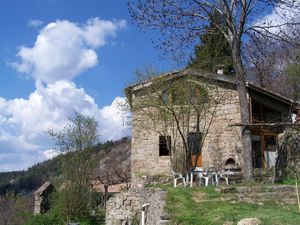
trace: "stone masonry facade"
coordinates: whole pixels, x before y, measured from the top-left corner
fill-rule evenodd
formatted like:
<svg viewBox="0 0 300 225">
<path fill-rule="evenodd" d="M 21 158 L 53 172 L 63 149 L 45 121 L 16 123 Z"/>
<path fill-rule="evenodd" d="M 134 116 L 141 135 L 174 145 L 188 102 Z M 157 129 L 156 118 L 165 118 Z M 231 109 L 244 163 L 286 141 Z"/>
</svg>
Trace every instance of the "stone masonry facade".
<svg viewBox="0 0 300 225">
<path fill-rule="evenodd" d="M 234 85 L 223 82 L 216 83 L 212 86 L 212 90 L 209 94 L 212 99 L 222 96 L 222 101 L 219 102 L 216 108 L 216 112 L 209 130 L 202 147 L 202 167 L 214 167 L 221 168 L 229 158 L 233 159 L 239 167 L 242 167 L 242 156 L 241 127 L 229 125 L 241 122 L 239 100 L 238 93 Z M 159 156 L 159 134 L 153 131 L 140 129 L 136 122 L 136 118 L 142 116 L 137 113 L 133 113 L 132 118 L 132 138 L 131 161 L 132 180 L 133 180 L 138 176 L 143 175 L 152 176 L 164 174 L 171 175 L 171 165 L 169 156 Z M 132 104 L 134 104 L 138 97 L 132 94 Z"/>
</svg>

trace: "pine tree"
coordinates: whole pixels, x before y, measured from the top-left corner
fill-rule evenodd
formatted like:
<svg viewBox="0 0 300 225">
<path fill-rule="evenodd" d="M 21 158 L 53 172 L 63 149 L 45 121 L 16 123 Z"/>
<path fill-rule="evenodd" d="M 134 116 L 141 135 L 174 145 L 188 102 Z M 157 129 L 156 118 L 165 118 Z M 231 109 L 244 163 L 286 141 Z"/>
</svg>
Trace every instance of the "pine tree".
<svg viewBox="0 0 300 225">
<path fill-rule="evenodd" d="M 189 67 L 202 70 L 206 72 L 215 73 L 219 67 L 223 67 L 224 71 L 224 74 L 232 74 L 234 70 L 233 65 L 231 51 L 230 47 L 227 41 L 224 36 L 217 27 L 212 24 L 218 24 L 223 27 L 225 26 L 225 22 L 221 15 L 216 11 L 211 18 L 211 22 L 209 24 L 205 29 L 204 33 L 200 37 L 200 43 L 195 47 L 194 52 L 194 56 L 192 56 L 189 65 Z"/>
</svg>

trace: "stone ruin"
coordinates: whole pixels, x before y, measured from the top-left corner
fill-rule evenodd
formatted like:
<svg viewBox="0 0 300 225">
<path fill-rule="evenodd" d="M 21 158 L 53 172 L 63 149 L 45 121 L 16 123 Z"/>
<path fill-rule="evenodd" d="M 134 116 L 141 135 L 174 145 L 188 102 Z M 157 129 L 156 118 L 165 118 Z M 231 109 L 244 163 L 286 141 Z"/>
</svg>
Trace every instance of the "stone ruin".
<svg viewBox="0 0 300 225">
<path fill-rule="evenodd" d="M 35 198 L 34 203 L 34 215 L 39 214 L 41 214 L 47 212 L 50 208 L 50 195 L 54 190 L 54 186 L 48 181 L 47 180 L 41 187 L 36 190 L 34 194 Z"/>
</svg>

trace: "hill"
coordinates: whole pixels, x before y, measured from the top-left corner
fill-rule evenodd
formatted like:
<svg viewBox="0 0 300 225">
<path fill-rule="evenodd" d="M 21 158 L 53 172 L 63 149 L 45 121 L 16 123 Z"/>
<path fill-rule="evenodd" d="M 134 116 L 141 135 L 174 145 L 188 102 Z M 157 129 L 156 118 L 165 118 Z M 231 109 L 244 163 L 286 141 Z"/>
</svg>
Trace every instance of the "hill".
<svg viewBox="0 0 300 225">
<path fill-rule="evenodd" d="M 12 191 L 16 193 L 29 193 L 33 191 L 39 187 L 47 180 L 53 177 L 57 177 L 61 175 L 61 166 L 64 159 L 64 155 L 60 155 L 50 160 L 45 161 L 37 164 L 31 167 L 26 171 L 20 171 L 8 172 L 0 173 L 0 195 L 4 194 L 8 191 Z M 131 138 L 122 138 L 121 140 L 115 141 L 109 141 L 97 145 L 92 149 L 90 153 L 90 157 L 99 160 L 99 163 L 95 170 L 95 176 L 99 173 L 105 173 L 106 170 L 112 168 L 112 167 L 117 168 L 123 171 L 127 171 L 130 176 L 130 148 Z"/>
</svg>

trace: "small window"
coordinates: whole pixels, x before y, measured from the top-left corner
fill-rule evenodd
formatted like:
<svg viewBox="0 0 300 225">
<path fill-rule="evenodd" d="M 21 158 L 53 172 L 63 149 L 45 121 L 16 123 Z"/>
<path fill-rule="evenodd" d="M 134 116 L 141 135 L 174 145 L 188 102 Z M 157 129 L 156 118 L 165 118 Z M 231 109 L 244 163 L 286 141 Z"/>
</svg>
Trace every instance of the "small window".
<svg viewBox="0 0 300 225">
<path fill-rule="evenodd" d="M 200 92 L 198 88 L 192 88 L 190 94 L 190 101 L 193 103 L 197 103 L 197 101 L 199 97 L 200 93 L 198 92 Z"/>
<path fill-rule="evenodd" d="M 194 104 L 201 104 L 208 103 L 208 95 L 205 89 L 203 88 L 195 87 L 190 90 L 190 101 Z"/>
<path fill-rule="evenodd" d="M 172 103 L 176 105 L 180 105 L 182 102 L 181 103 L 182 99 L 181 97 L 180 99 L 180 96 L 178 92 L 174 91 L 172 93 Z"/>
<path fill-rule="evenodd" d="M 159 136 L 159 156 L 168 156 L 170 155 L 170 151 L 169 150 L 171 146 L 171 137 L 169 136 Z"/>
<path fill-rule="evenodd" d="M 162 100 L 166 103 L 168 103 L 169 98 L 169 94 L 167 90 L 164 90 L 162 93 Z"/>
</svg>

